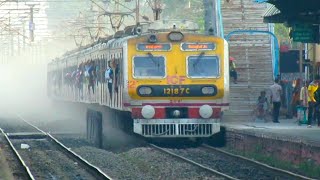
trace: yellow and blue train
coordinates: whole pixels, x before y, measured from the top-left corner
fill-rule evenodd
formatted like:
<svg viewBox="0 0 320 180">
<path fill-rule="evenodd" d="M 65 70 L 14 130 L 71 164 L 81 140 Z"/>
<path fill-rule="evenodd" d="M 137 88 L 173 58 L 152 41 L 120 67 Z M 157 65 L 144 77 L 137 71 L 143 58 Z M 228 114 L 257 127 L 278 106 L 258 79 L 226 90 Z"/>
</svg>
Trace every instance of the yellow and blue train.
<svg viewBox="0 0 320 180">
<path fill-rule="evenodd" d="M 67 53 L 60 58 L 53 60 L 48 66 L 48 93 L 51 98 L 76 102 L 99 104 L 119 113 L 130 114 L 131 118 L 130 122 L 133 132 L 149 138 L 160 137 L 209 137 L 220 131 L 220 121 L 222 112 L 229 108 L 229 70 L 228 43 L 222 38 L 217 36 L 200 34 L 193 28 L 184 27 L 189 23 L 166 22 L 160 21 L 154 25 L 129 27 L 122 31 L 118 32 L 113 36 L 86 47 Z M 113 73 L 107 75 L 110 79 L 105 79 L 107 71 Z M 112 71 L 108 70 L 109 63 Z"/>
</svg>

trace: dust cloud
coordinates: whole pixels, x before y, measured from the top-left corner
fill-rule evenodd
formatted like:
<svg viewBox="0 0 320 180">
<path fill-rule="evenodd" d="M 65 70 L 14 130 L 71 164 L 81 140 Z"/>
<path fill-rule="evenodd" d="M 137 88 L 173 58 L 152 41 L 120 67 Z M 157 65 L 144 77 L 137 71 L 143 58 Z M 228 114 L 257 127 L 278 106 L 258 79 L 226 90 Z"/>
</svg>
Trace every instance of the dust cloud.
<svg viewBox="0 0 320 180">
<path fill-rule="evenodd" d="M 83 116 L 78 112 L 82 109 L 78 107 L 72 107 L 72 105 L 64 103 L 56 103 L 49 99 L 47 95 L 47 62 L 55 57 L 60 55 L 68 49 L 63 46 L 59 50 L 51 47 L 50 49 L 44 49 L 45 52 L 50 52 L 47 56 L 43 55 L 43 61 L 36 61 L 26 54 L 25 56 L 21 55 L 19 57 L 7 58 L 9 59 L 7 64 L 0 64 L 0 117 L 5 118 L 9 116 L 13 117 L 17 114 L 19 114 L 26 119 L 32 122 L 42 125 L 43 127 L 52 126 L 57 130 L 61 127 L 61 131 L 68 131 L 68 127 L 70 131 L 85 131 L 84 120 L 85 116 Z M 63 125 L 63 121 L 71 124 L 69 125 Z"/>
<path fill-rule="evenodd" d="M 35 111 L 44 111 L 48 110 L 49 102 L 46 93 L 46 65 L 17 64 L 1 65 L 0 72 L 2 72 L 0 79 L 1 88 L 0 91 L 0 97 L 1 101 L 0 106 L 2 112 L 9 112 L 11 113 L 16 112 L 20 112 L 29 113 Z"/>
</svg>

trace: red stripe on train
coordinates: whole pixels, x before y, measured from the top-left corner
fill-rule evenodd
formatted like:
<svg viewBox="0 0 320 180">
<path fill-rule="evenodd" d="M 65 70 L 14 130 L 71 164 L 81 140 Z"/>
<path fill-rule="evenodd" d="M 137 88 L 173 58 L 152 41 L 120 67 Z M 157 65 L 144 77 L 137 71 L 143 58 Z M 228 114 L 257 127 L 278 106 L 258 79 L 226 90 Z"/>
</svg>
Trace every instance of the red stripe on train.
<svg viewBox="0 0 320 180">
<path fill-rule="evenodd" d="M 199 111 L 199 108 L 188 108 L 188 117 L 186 118 L 197 119 L 201 118 Z M 154 115 L 153 119 L 162 119 L 166 118 L 166 115 L 165 108 L 155 108 L 155 117 Z M 131 117 L 134 119 L 144 119 L 144 118 L 141 113 L 141 109 L 143 108 L 132 108 L 132 110 Z M 221 108 L 211 108 L 213 109 L 213 113 L 211 117 L 212 118 L 220 118 L 221 116 Z"/>
<path fill-rule="evenodd" d="M 156 119 L 164 119 L 166 115 L 165 110 L 165 108 L 155 108 L 155 114 L 153 118 Z M 134 119 L 144 119 L 141 113 L 142 108 L 132 108 L 131 118 L 132 117 Z"/>
<path fill-rule="evenodd" d="M 204 105 L 215 106 L 229 106 L 229 103 L 142 103 L 142 105 L 133 105 L 129 103 L 124 103 L 125 108 L 126 107 L 131 106 L 143 106 L 147 105 L 156 106 L 175 106 L 180 107 L 185 106 L 183 107 L 188 106 L 200 106 Z"/>
</svg>

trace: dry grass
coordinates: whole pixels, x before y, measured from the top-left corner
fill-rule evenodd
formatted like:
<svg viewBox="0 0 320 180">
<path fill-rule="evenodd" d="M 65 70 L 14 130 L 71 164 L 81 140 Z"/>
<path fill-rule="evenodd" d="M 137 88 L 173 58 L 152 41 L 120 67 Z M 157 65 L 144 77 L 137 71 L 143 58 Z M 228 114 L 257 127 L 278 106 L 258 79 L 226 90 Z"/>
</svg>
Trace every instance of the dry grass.
<svg viewBox="0 0 320 180">
<path fill-rule="evenodd" d="M 10 169 L 2 152 L 2 150 L 0 147 L 0 179 L 3 180 L 1 179 L 6 180 L 14 180 L 14 178 L 13 177 Z"/>
</svg>

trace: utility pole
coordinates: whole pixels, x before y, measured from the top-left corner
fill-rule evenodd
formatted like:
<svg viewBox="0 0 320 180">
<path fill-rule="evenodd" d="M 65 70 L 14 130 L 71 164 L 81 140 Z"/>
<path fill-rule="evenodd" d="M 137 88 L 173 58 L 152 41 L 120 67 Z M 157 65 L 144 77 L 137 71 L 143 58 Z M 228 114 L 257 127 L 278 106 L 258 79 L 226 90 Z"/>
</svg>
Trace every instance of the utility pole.
<svg viewBox="0 0 320 180">
<path fill-rule="evenodd" d="M 216 13 L 215 13 L 217 8 L 216 5 L 215 1 L 209 0 L 203 0 L 203 3 L 205 11 L 205 33 L 207 34 L 210 32 L 208 31 L 211 27 L 214 31 L 216 31 L 218 30 L 217 26 L 218 18 L 216 17 Z M 218 32 L 213 32 L 216 33 Z"/>
<path fill-rule="evenodd" d="M 34 10 L 33 12 L 34 8 L 35 5 L 29 5 L 30 7 L 30 18 L 29 25 L 30 37 L 30 41 L 33 42 L 34 42 L 34 35 L 35 25 L 33 21 L 33 16 Z"/>
<path fill-rule="evenodd" d="M 102 34 L 103 30 L 102 24 L 103 22 L 101 19 L 101 17 L 99 15 L 103 13 L 102 9 L 100 8 L 96 11 L 98 11 L 98 13 L 96 17 L 96 21 L 98 25 L 97 33 L 95 39 L 96 40 L 100 38 Z"/>
<path fill-rule="evenodd" d="M 25 26 L 26 24 L 25 23 L 27 22 L 23 21 L 23 28 L 22 26 L 23 32 L 23 50 L 25 50 L 26 40 L 26 33 Z"/>
<path fill-rule="evenodd" d="M 136 0 L 136 24 L 139 24 L 140 22 L 139 16 L 140 12 L 140 0 Z"/>
<path fill-rule="evenodd" d="M 303 43 L 300 43 L 299 50 L 299 72 L 302 77 L 303 69 Z"/>
<path fill-rule="evenodd" d="M 11 31 L 12 27 L 11 29 L 11 15 L 9 11 L 9 20 L 8 18 L 9 22 L 8 24 L 9 28 L 10 40 L 10 55 L 13 56 L 14 56 L 14 32 Z"/>
<path fill-rule="evenodd" d="M 18 47 L 17 45 L 18 51 L 18 55 L 20 55 L 20 38 L 19 33 L 15 34 L 17 35 L 17 41 Z"/>
<path fill-rule="evenodd" d="M 154 12 L 155 20 L 160 20 L 160 15 L 162 11 L 161 6 L 161 0 L 155 0 L 154 4 L 155 2 L 155 7 Z"/>
<path fill-rule="evenodd" d="M 120 10 L 119 5 L 119 0 L 115 0 L 115 12 L 118 13 L 119 13 Z"/>
<path fill-rule="evenodd" d="M 106 12 L 105 16 L 106 15 L 109 16 L 110 21 L 112 29 L 116 32 L 119 31 L 120 27 L 123 23 L 124 19 L 124 16 L 127 16 L 132 13 L 131 12 L 129 13 L 120 12 L 119 4 L 120 6 L 119 0 L 115 0 L 115 7 L 114 12 Z"/>
<path fill-rule="evenodd" d="M 152 8 L 154 16 L 154 20 L 157 21 L 155 20 L 160 20 L 160 16 L 162 12 L 162 9 L 161 0 L 149 0 L 148 3 L 149 1 L 149 6 Z"/>
<path fill-rule="evenodd" d="M 119 22 L 119 24 L 120 25 L 116 26 L 115 30 L 116 28 L 116 32 L 120 30 L 119 29 L 121 24 L 121 18 L 122 20 L 121 14 L 119 17 L 118 15 L 114 17 L 116 19 L 115 22 Z M 119 1 L 120 0 L 115 0 L 115 13 L 119 13 L 120 12 Z"/>
</svg>

